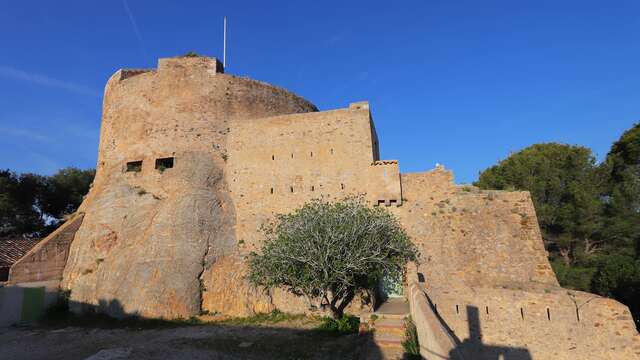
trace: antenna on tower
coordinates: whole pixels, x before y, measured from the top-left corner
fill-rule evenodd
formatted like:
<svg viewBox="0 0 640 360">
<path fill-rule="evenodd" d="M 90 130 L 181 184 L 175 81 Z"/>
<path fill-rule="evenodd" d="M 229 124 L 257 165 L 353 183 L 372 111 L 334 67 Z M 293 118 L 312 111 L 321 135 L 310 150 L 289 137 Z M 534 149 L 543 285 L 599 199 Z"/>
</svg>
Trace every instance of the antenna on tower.
<svg viewBox="0 0 640 360">
<path fill-rule="evenodd" d="M 223 69 L 226 69 L 226 56 L 227 36 L 227 19 L 225 15 L 223 22 L 224 27 L 223 34 L 224 34 L 223 37 Z"/>
</svg>

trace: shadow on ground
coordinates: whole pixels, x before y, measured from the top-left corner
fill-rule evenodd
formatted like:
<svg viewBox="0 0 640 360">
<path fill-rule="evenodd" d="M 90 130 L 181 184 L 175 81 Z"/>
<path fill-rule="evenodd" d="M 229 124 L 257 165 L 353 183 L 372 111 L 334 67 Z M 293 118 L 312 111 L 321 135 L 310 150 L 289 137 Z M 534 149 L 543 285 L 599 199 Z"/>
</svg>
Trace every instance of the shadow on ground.
<svg viewBox="0 0 640 360">
<path fill-rule="evenodd" d="M 61 308 L 51 311 L 37 324 L 0 329 L 0 359 L 113 359 L 305 359 L 376 359 L 381 358 L 379 349 L 371 346 L 370 335 L 346 334 L 319 330 L 313 318 L 279 313 L 204 323 L 197 318 L 173 320 L 147 319 L 123 312 L 118 301 L 105 301 L 96 306 L 89 306 L 85 304 L 70 304 L 70 306 L 81 306 L 90 314 L 77 316 Z M 106 309 L 112 314 L 120 314 L 120 319 L 115 319 L 99 313 Z"/>
</svg>

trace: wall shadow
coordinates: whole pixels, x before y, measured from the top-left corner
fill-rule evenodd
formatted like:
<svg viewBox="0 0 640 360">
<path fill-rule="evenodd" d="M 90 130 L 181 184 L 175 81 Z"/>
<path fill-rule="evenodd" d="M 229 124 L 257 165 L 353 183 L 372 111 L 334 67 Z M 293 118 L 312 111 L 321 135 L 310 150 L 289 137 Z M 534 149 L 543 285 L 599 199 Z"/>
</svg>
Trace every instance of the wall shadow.
<svg viewBox="0 0 640 360">
<path fill-rule="evenodd" d="M 40 321 L 25 325 L 0 330 L 4 338 L 0 345 L 0 353 L 12 359 L 44 359 L 51 360 L 76 358 L 81 359 L 89 357 L 100 358 L 125 354 L 125 358 L 166 359 L 188 358 L 237 359 L 383 359 L 382 352 L 374 342 L 372 332 L 344 334 L 304 326 L 304 317 L 280 313 L 262 314 L 248 318 L 234 318 L 209 322 L 198 318 L 182 319 L 164 319 L 146 318 L 134 313 L 127 313 L 119 300 L 100 300 L 97 305 L 74 302 L 62 302 L 47 311 Z M 36 332 L 41 335 L 35 337 L 26 335 Z M 106 311 L 119 317 L 106 316 Z"/>
<path fill-rule="evenodd" d="M 468 321 L 469 333 L 469 337 L 461 342 L 451 330 L 447 328 L 453 337 L 456 343 L 456 347 L 449 354 L 449 359 L 484 360 L 532 360 L 532 356 L 527 348 L 523 348 L 503 346 L 489 345 L 483 343 L 479 312 L 477 306 L 466 306 Z M 438 314 L 438 319 L 443 320 Z"/>
</svg>

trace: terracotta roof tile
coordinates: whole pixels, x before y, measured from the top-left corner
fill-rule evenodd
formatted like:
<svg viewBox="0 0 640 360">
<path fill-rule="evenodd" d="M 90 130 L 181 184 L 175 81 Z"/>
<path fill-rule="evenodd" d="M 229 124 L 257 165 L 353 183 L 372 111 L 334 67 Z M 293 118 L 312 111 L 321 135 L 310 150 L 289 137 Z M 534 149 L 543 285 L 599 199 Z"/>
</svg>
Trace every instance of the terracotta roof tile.
<svg viewBox="0 0 640 360">
<path fill-rule="evenodd" d="M 0 239 L 0 267 L 4 267 L 13 265 L 17 261 L 23 256 L 42 239 L 33 239 L 17 238 L 15 239 Z"/>
</svg>

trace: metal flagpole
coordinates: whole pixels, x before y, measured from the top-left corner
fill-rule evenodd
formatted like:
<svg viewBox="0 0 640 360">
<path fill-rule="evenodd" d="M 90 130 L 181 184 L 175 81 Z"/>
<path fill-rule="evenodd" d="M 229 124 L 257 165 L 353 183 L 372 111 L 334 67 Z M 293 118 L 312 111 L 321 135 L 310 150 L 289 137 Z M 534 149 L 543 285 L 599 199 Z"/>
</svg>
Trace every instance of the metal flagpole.
<svg viewBox="0 0 640 360">
<path fill-rule="evenodd" d="M 227 19 L 225 15 L 224 20 L 224 31 L 223 50 L 223 69 L 226 69 L 226 54 L 227 36 Z"/>
</svg>

